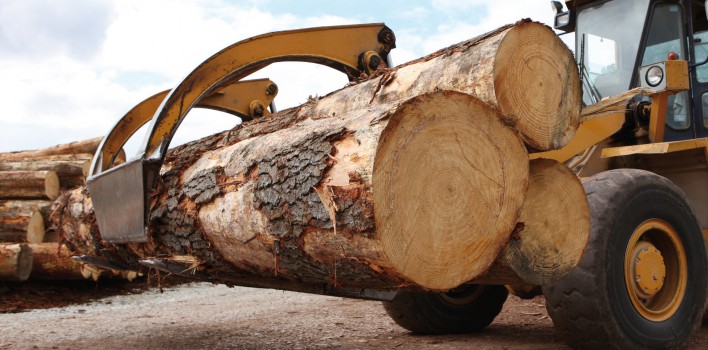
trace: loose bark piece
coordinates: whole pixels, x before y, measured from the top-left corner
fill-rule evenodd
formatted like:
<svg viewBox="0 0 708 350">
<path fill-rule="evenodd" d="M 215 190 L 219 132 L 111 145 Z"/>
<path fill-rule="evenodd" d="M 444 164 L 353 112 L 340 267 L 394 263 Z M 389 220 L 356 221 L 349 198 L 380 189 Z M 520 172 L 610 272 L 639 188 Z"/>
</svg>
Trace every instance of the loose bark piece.
<svg viewBox="0 0 708 350">
<path fill-rule="evenodd" d="M 47 170 L 54 171 L 59 178 L 61 189 L 67 189 L 77 187 L 84 184 L 84 180 L 83 169 L 86 162 L 92 158 L 92 154 L 71 154 L 67 155 L 57 155 L 30 157 L 21 159 L 5 160 L 0 159 L 0 171 L 38 171 Z"/>
<path fill-rule="evenodd" d="M 57 175 L 54 171 L 0 171 L 0 198 L 7 199 L 40 199 L 44 198 L 53 199 L 57 198 L 60 190 L 59 179 Z"/>
<path fill-rule="evenodd" d="M 542 285 L 557 281 L 573 269 L 579 262 L 588 240 L 590 227 L 589 208 L 583 186 L 575 174 L 566 166 L 553 160 L 545 159 L 531 160 L 530 170 L 529 187 L 519 220 L 524 228 L 513 236 L 503 253 L 506 263 L 527 283 Z"/>
<path fill-rule="evenodd" d="M 7 281 L 23 281 L 27 280 L 32 270 L 32 250 L 25 244 L 0 244 L 0 280 Z"/>
<path fill-rule="evenodd" d="M 0 160 L 21 160 L 31 157 L 59 155 L 74 154 L 94 154 L 102 139 L 102 137 L 97 137 L 95 138 L 58 145 L 38 150 L 18 151 L 14 152 L 0 153 Z"/>
<path fill-rule="evenodd" d="M 80 264 L 73 260 L 70 252 L 67 248 L 56 243 L 38 243 L 28 245 L 33 254 L 33 263 L 32 272 L 30 276 L 31 279 L 46 280 L 80 280 L 85 278 L 82 275 Z"/>
</svg>

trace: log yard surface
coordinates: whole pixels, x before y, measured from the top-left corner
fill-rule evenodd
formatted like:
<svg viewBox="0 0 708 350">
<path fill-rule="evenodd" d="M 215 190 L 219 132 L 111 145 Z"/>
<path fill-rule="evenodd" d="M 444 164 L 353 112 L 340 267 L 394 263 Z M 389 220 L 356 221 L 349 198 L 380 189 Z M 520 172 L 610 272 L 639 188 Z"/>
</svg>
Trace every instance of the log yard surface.
<svg viewBox="0 0 708 350">
<path fill-rule="evenodd" d="M 500 314 L 491 325 L 482 332 L 464 335 L 416 336 L 395 324 L 386 314 L 379 302 L 356 300 L 263 289 L 256 289 L 201 283 L 175 284 L 164 287 L 162 293 L 156 288 L 146 288 L 146 283 L 117 280 L 92 284 L 34 282 L 30 284 L 0 286 L 0 329 L 0 349 L 288 349 L 568 349 L 554 330 L 541 296 L 527 301 L 510 295 Z M 688 349 L 708 349 L 708 325 L 704 323 Z"/>
</svg>

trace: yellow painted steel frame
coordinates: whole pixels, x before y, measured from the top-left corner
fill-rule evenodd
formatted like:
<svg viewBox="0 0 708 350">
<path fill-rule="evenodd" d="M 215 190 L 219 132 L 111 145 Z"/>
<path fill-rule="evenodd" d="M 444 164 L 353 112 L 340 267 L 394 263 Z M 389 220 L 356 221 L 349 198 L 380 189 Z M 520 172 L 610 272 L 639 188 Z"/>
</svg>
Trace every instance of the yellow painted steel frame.
<svg viewBox="0 0 708 350">
<path fill-rule="evenodd" d="M 651 142 L 663 142 L 666 119 L 666 114 L 668 103 L 668 99 L 669 95 L 690 89 L 690 85 L 688 69 L 688 62 L 683 60 L 674 60 L 672 61 L 666 61 L 662 63 L 666 71 L 665 73 L 666 85 L 663 91 L 647 94 L 652 97 L 652 102 L 648 136 Z"/>
<path fill-rule="evenodd" d="M 696 139 L 678 141 L 646 144 L 607 148 L 602 150 L 602 158 L 608 158 L 638 154 L 662 154 L 697 149 L 704 149 L 707 163 L 708 161 L 708 138 L 702 138 Z"/>
<path fill-rule="evenodd" d="M 374 62 L 373 56 L 367 54 L 374 50 L 378 55 L 377 64 L 383 64 L 390 50 L 395 47 L 395 37 L 392 31 L 383 24 L 324 27 L 271 33 L 250 38 L 229 46 L 205 61 L 193 71 L 168 95 L 152 121 L 149 134 L 143 144 L 144 158 L 163 158 L 174 133 L 186 114 L 198 101 L 223 85 L 240 79 L 274 62 L 287 61 L 299 61 L 323 64 L 346 73 L 352 80 L 368 67 L 360 67 L 360 57 L 367 57 Z"/>
<path fill-rule="evenodd" d="M 564 162 L 575 156 L 582 151 L 589 148 L 612 135 L 620 130 L 625 121 L 625 113 L 623 111 L 612 113 L 583 122 L 577 130 L 575 135 L 567 145 L 558 150 L 534 153 L 530 154 L 530 159 L 544 158 L 556 160 L 560 162 Z M 666 103 L 669 95 L 675 93 L 672 91 L 663 91 L 653 95 L 651 107 L 650 125 L 649 130 L 650 139 L 657 140 L 663 140 L 665 118 L 667 107 Z"/>
<path fill-rule="evenodd" d="M 564 162 L 603 140 L 620 130 L 625 121 L 625 110 L 618 110 L 603 116 L 593 118 L 592 114 L 583 117 L 591 118 L 581 124 L 572 140 L 564 147 L 558 150 L 530 154 L 530 159 L 546 158 Z M 635 90 L 652 97 L 648 136 L 651 142 L 659 142 L 663 141 L 667 108 L 668 96 L 686 90 L 690 88 L 687 61 L 665 61 L 667 85 L 665 89 L 660 91 L 650 91 L 646 89 Z M 609 103 L 614 98 L 610 98 L 590 107 L 595 109 L 604 102 Z M 632 93 L 623 97 L 632 97 Z"/>
<path fill-rule="evenodd" d="M 560 149 L 552 151 L 533 153 L 528 156 L 532 159 L 543 158 L 556 160 L 560 162 L 565 162 L 584 150 L 589 148 L 607 138 L 620 130 L 625 121 L 625 112 L 613 113 L 587 121 L 581 124 L 575 135 L 567 145 Z"/>
<path fill-rule="evenodd" d="M 150 97 L 139 103 L 120 119 L 99 145 L 97 155 L 94 159 L 89 176 L 106 170 L 113 166 L 116 157 L 122 148 L 132 135 L 153 118 L 160 105 L 171 90 L 165 90 Z M 265 106 L 270 105 L 277 94 L 277 86 L 269 79 L 257 79 L 237 82 L 213 93 L 199 102 L 196 107 L 214 109 L 235 115 L 244 119 L 252 119 L 250 104 L 256 101 Z M 268 110 L 264 109 L 263 116 L 270 114 Z"/>
</svg>

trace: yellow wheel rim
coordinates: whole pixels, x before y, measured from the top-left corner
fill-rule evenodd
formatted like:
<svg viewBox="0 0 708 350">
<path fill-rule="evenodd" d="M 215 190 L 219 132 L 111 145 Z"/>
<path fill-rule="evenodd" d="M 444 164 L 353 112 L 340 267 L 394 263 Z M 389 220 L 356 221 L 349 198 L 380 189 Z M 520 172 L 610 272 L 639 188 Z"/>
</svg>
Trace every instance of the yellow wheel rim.
<svg viewBox="0 0 708 350">
<path fill-rule="evenodd" d="M 633 306 L 642 316 L 651 321 L 658 322 L 668 319 L 677 311 L 683 299 L 687 284 L 687 264 L 685 252 L 679 236 L 673 227 L 661 219 L 651 219 L 644 222 L 635 229 L 626 248 L 624 262 L 625 280 L 626 288 Z"/>
</svg>

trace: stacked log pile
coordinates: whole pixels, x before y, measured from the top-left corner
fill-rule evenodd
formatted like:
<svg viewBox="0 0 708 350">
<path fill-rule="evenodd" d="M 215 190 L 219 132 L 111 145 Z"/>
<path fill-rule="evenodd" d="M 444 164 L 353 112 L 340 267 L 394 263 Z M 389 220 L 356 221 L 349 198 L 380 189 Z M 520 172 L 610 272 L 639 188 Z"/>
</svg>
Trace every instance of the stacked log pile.
<svg viewBox="0 0 708 350">
<path fill-rule="evenodd" d="M 444 292 L 465 283 L 545 283 L 560 277 L 578 263 L 590 231 L 587 204 L 580 181 L 563 165 L 550 160 L 528 160 L 528 151 L 559 149 L 571 139 L 580 122 L 580 82 L 572 54 L 550 29 L 538 23 L 522 21 L 398 67 L 378 71 L 374 76 L 301 106 L 242 124 L 234 129 L 171 150 L 162 169 L 161 183 L 150 197 L 150 242 L 118 245 L 103 244 L 96 225 L 90 195 L 83 187 L 60 196 L 54 219 L 67 246 L 76 253 L 90 255 L 129 266 L 139 266 L 139 260 L 189 261 L 189 272 L 227 283 L 288 288 L 294 284 L 324 284 L 338 288 L 408 289 Z"/>
<path fill-rule="evenodd" d="M 98 278 L 101 272 L 88 266 L 83 266 L 72 259 L 69 251 L 60 245 L 57 230 L 49 222 L 52 210 L 53 201 L 62 192 L 84 185 L 86 175 L 93 155 L 102 138 L 94 138 L 87 140 L 69 143 L 38 150 L 4 153 L 0 153 L 0 280 L 9 280 L 22 281 L 28 278 L 45 279 L 69 279 Z"/>
</svg>

